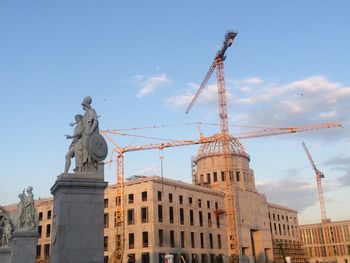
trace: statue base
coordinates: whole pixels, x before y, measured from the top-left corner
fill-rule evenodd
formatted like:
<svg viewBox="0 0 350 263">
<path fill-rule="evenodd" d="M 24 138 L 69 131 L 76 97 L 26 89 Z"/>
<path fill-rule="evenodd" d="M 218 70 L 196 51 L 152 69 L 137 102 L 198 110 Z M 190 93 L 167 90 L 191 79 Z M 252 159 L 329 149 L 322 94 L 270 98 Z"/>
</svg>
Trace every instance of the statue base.
<svg viewBox="0 0 350 263">
<path fill-rule="evenodd" d="M 11 247 L 0 247 L 0 262 L 3 263 L 11 263 Z"/>
<path fill-rule="evenodd" d="M 95 263 L 104 263 L 104 192 L 108 182 L 104 182 L 103 170 L 98 171 L 87 173 L 66 173 L 60 175 L 51 189 L 54 198 L 53 205 L 53 214 L 52 237 L 51 243 L 52 249 L 51 262 L 54 263 L 84 263 L 88 262 Z"/>
<path fill-rule="evenodd" d="M 17 230 L 13 232 L 12 241 L 11 262 L 22 263 L 32 263 L 36 262 L 36 250 L 38 239 L 38 235 L 39 237 L 37 230 Z"/>
</svg>

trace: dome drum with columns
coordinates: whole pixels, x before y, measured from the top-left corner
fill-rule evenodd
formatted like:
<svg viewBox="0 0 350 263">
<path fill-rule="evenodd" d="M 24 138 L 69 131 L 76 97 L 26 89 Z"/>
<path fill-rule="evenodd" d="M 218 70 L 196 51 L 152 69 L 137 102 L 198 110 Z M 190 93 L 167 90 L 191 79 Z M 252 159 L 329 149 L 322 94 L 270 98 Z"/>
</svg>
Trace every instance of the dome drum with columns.
<svg viewBox="0 0 350 263">
<path fill-rule="evenodd" d="M 255 183 L 253 170 L 249 168 L 249 164 L 250 158 L 244 147 L 237 138 L 230 136 L 229 138 L 228 151 L 230 156 L 229 161 L 225 161 L 224 154 L 226 154 L 224 150 L 224 140 L 218 140 L 214 142 L 202 144 L 197 155 L 193 160 L 195 167 L 196 167 L 194 176 L 195 184 L 205 186 L 211 188 L 225 189 L 226 181 L 228 179 L 241 188 L 246 188 L 244 189 L 255 191 Z M 228 171 L 227 178 L 225 178 L 225 171 Z"/>
</svg>

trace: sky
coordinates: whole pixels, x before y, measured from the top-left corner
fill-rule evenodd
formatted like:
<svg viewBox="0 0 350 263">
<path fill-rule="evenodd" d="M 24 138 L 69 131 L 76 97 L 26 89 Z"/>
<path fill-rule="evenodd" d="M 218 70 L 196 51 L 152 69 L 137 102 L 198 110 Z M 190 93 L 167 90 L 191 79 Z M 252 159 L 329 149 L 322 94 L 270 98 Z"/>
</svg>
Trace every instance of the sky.
<svg viewBox="0 0 350 263">
<path fill-rule="evenodd" d="M 350 78 L 349 71 L 350 21 L 348 1 L 181 1 L 78 1 L 0 1 L 0 110 L 2 117 L 0 135 L 2 147 L 0 154 L 1 165 L 0 205 L 16 203 L 20 192 L 29 185 L 33 185 L 35 198 L 49 197 L 51 187 L 64 168 L 65 156 L 70 144 L 63 135 L 72 134 L 73 128 L 69 124 L 77 113 L 83 113 L 81 102 L 87 94 L 93 98 L 93 106 L 99 116 L 100 129 L 119 129 L 155 126 L 160 128 L 130 130 L 125 132 L 146 136 L 178 140 L 199 138 L 198 127 L 206 137 L 219 131 L 219 125 L 195 125 L 199 122 L 214 124 L 219 123 L 215 72 L 189 114 L 184 113 L 208 69 L 228 30 L 238 31 L 238 35 L 226 53 L 225 74 L 230 131 L 234 135 L 248 131 L 256 131 L 258 127 L 291 127 L 329 122 L 341 122 L 342 128 L 321 130 L 304 133 L 246 139 L 241 141 L 250 155 L 250 166 L 254 171 L 257 188 L 272 202 L 297 209 L 300 223 L 318 223 L 321 218 L 314 172 L 301 145 L 305 141 L 319 170 L 326 174 L 323 183 L 327 215 L 333 221 L 350 219 L 349 191 L 350 187 Z M 160 157 L 163 156 L 163 176 L 191 183 L 191 157 L 197 154 L 198 145 L 157 150 L 125 153 L 125 177 L 133 175 L 161 175 Z M 114 140 L 121 146 L 149 144 L 160 141 L 128 136 L 113 136 Z M 116 183 L 115 163 L 105 164 L 105 179 L 110 183 Z M 113 160 L 112 152 L 113 146 L 109 143 L 109 154 L 106 161 Z"/>
</svg>

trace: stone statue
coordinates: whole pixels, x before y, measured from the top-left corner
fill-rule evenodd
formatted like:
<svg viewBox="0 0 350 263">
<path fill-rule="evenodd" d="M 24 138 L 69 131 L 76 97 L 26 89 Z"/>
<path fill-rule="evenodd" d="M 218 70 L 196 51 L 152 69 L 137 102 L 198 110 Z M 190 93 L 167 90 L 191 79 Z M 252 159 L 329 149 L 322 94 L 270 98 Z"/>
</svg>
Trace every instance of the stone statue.
<svg viewBox="0 0 350 263">
<path fill-rule="evenodd" d="M 102 161 L 106 158 L 108 151 L 106 142 L 99 132 L 99 124 L 98 117 L 94 109 L 91 107 L 92 99 L 90 96 L 86 96 L 83 100 L 81 104 L 85 112 L 84 116 L 78 115 L 75 116 L 76 120 L 76 127 L 72 136 L 66 135 L 66 139 L 73 139 L 68 152 L 66 156 L 66 160 L 64 173 L 68 173 L 69 168 L 71 164 L 71 158 L 75 157 L 76 161 L 76 167 L 73 171 L 77 173 L 82 173 L 87 172 L 96 171 L 98 167 L 98 162 Z"/>
<path fill-rule="evenodd" d="M 83 127 L 82 120 L 83 116 L 79 114 L 78 113 L 75 117 L 76 123 L 72 125 L 76 125 L 74 132 L 72 136 L 68 135 L 66 135 L 66 139 L 72 139 L 72 141 L 67 154 L 66 155 L 66 159 L 64 173 L 68 173 L 71 163 L 71 158 L 75 157 L 76 166 L 74 170 L 75 171 L 80 172 L 82 169 L 83 164 L 82 159 L 82 153 L 83 148 L 82 143 Z"/>
<path fill-rule="evenodd" d="M 36 209 L 34 203 L 34 196 L 32 192 L 33 188 L 30 186 L 26 189 L 27 196 L 24 189 L 18 196 L 20 198 L 20 202 L 17 207 L 18 207 L 18 230 L 22 229 L 31 230 L 35 229 L 38 225 L 38 217 Z"/>
<path fill-rule="evenodd" d="M 7 215 L 5 215 L 3 231 L 3 233 L 1 241 L 1 246 L 4 247 L 8 247 L 10 246 L 10 242 L 12 237 L 13 227 L 11 220 Z"/>
</svg>

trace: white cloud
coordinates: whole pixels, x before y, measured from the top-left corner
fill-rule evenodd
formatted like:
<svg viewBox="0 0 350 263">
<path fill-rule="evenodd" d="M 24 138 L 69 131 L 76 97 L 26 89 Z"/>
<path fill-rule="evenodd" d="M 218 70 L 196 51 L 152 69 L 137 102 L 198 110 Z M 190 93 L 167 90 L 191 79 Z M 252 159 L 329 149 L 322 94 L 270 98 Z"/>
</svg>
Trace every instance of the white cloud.
<svg viewBox="0 0 350 263">
<path fill-rule="evenodd" d="M 166 100 L 166 105 L 176 108 L 187 108 L 190 104 L 199 88 L 199 85 L 198 85 L 194 83 L 189 83 L 187 88 L 184 92 L 184 94 L 176 95 L 175 95 L 171 97 Z M 218 97 L 217 86 L 215 84 L 209 85 L 203 89 L 196 102 L 196 105 L 203 105 L 207 106 L 208 104 L 212 104 L 213 106 L 216 102 L 217 104 Z M 232 96 L 228 91 L 228 97 L 231 98 Z"/>
<path fill-rule="evenodd" d="M 143 76 L 134 76 L 133 79 L 139 83 L 140 87 L 141 87 L 136 96 L 140 98 L 150 94 L 151 93 L 160 88 L 172 84 L 172 81 L 168 78 L 166 74 L 160 74 L 162 75 L 153 76 L 146 79 L 145 80 Z"/>
<path fill-rule="evenodd" d="M 276 203 L 295 209 L 299 212 L 309 207 L 314 205 L 317 201 L 317 191 L 312 183 L 309 182 L 296 176 L 295 172 L 290 171 L 290 174 L 279 179 L 267 180 L 262 181 L 264 182 L 256 182 L 258 190 L 266 195 L 269 202 Z"/>
</svg>

